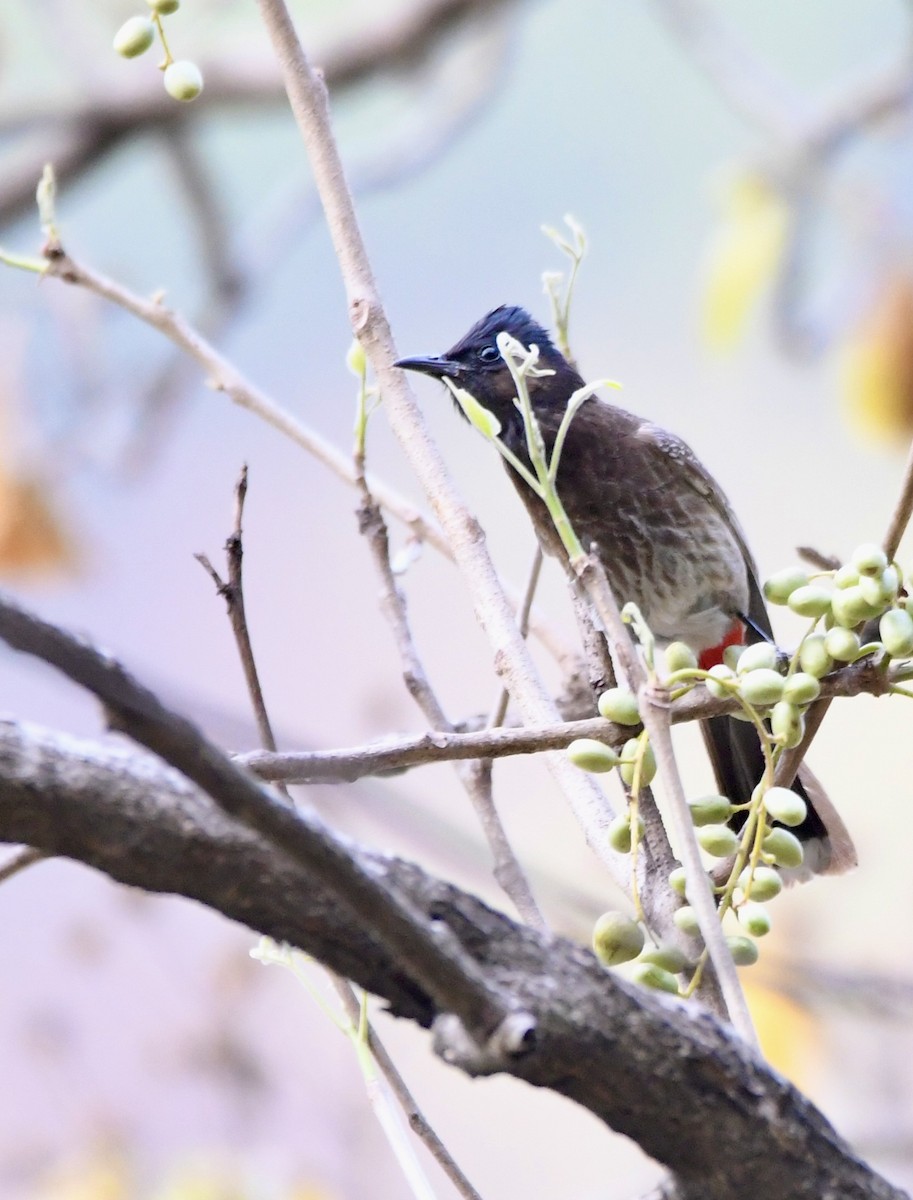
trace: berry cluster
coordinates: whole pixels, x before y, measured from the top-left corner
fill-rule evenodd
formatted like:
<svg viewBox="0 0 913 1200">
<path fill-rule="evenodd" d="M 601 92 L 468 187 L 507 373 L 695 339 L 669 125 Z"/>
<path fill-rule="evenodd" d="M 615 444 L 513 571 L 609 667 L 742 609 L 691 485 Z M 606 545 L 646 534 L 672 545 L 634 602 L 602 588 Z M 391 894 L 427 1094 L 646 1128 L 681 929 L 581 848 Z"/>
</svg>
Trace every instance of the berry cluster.
<svg viewBox="0 0 913 1200">
<path fill-rule="evenodd" d="M 174 61 L 166 40 L 161 18 L 177 12 L 181 0 L 147 0 L 152 16 L 135 16 L 128 19 L 115 34 L 112 46 L 117 53 L 126 58 L 138 57 L 151 47 L 157 35 L 162 44 L 165 57 L 161 64 L 165 89 L 172 98 L 181 101 L 190 101 L 199 96 L 203 88 L 203 78 L 198 66 L 190 60 Z"/>
</svg>

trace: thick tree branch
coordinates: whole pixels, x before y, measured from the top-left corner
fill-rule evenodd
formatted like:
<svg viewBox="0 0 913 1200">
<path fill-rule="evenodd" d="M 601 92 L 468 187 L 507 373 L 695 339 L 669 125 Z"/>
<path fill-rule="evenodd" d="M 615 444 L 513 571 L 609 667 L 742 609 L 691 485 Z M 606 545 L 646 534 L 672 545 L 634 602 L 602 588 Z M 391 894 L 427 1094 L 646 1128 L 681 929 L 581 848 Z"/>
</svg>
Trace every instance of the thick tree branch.
<svg viewBox="0 0 913 1200">
<path fill-rule="evenodd" d="M 546 938 L 410 864 L 349 846 L 352 860 L 406 900 L 430 927 L 445 928 L 478 970 L 536 1019 L 537 1042 L 527 1055 L 481 1060 L 468 1054 L 457 1063 L 466 1070 L 502 1070 L 578 1102 L 677 1173 L 679 1200 L 737 1200 L 764 1195 L 784 1200 L 809 1200 L 831 1194 L 845 1200 L 902 1200 L 903 1196 L 853 1155 L 818 1111 L 717 1022 L 682 1003 L 633 988 L 604 971 L 589 952 L 561 938 Z M 190 897 L 277 940 L 293 944 L 383 998 L 395 1013 L 447 1034 L 443 1011 L 402 961 L 394 959 L 369 923 L 354 919 L 321 882 L 261 835 L 232 819 L 184 777 L 144 753 L 0 721 L 0 838 L 86 863 L 131 886 Z M 451 1039 L 447 1057 L 458 1057 Z"/>
</svg>

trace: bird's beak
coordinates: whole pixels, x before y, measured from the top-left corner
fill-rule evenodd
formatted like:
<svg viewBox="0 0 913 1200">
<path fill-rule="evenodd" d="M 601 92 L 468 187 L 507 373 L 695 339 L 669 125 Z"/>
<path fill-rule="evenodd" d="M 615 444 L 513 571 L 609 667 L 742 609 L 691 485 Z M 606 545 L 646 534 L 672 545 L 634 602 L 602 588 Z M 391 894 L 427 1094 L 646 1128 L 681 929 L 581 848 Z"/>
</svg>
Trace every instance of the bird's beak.
<svg viewBox="0 0 913 1200">
<path fill-rule="evenodd" d="M 418 357 L 401 359 L 393 364 L 401 369 L 415 371 L 441 379 L 446 377 L 455 378 L 461 374 L 463 369 L 460 363 L 441 357 L 431 357 L 425 358 Z"/>
</svg>

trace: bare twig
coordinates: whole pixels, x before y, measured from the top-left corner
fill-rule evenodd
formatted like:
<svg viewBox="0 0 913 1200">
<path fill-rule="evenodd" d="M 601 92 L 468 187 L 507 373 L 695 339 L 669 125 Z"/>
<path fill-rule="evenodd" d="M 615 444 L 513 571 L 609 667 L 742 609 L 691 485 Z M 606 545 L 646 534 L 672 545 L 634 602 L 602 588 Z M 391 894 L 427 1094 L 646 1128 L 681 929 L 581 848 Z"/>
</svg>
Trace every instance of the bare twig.
<svg viewBox="0 0 913 1200">
<path fill-rule="evenodd" d="M 888 559 L 893 561 L 901 540 L 906 530 L 913 512 L 913 445 L 912 443 L 905 468 L 899 497 L 889 522 L 883 545 Z"/>
<path fill-rule="evenodd" d="M 44 852 L 29 847 L 25 847 L 14 854 L 0 866 L 0 883 L 3 883 L 34 864 L 39 862 L 48 857 Z"/>
</svg>

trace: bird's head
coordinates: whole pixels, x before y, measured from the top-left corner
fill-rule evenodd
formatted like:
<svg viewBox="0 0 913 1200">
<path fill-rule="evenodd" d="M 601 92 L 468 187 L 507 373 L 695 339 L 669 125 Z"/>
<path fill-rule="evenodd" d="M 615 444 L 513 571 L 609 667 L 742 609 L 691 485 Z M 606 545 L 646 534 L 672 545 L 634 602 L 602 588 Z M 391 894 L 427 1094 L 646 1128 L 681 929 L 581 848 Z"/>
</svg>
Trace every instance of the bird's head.
<svg viewBox="0 0 913 1200">
<path fill-rule="evenodd" d="M 522 308 L 515 306 L 500 306 L 490 312 L 474 325 L 465 336 L 443 355 L 437 357 L 401 359 L 394 365 L 442 379 L 449 379 L 472 394 L 479 403 L 493 412 L 504 425 L 517 420 L 515 403 L 516 389 L 512 376 L 497 344 L 498 334 L 507 333 L 525 348 L 535 345 L 540 352 L 536 367 L 549 374 L 528 378 L 530 394 L 534 401 L 541 387 L 565 372 L 575 373 L 553 343 L 547 331 Z"/>
</svg>

